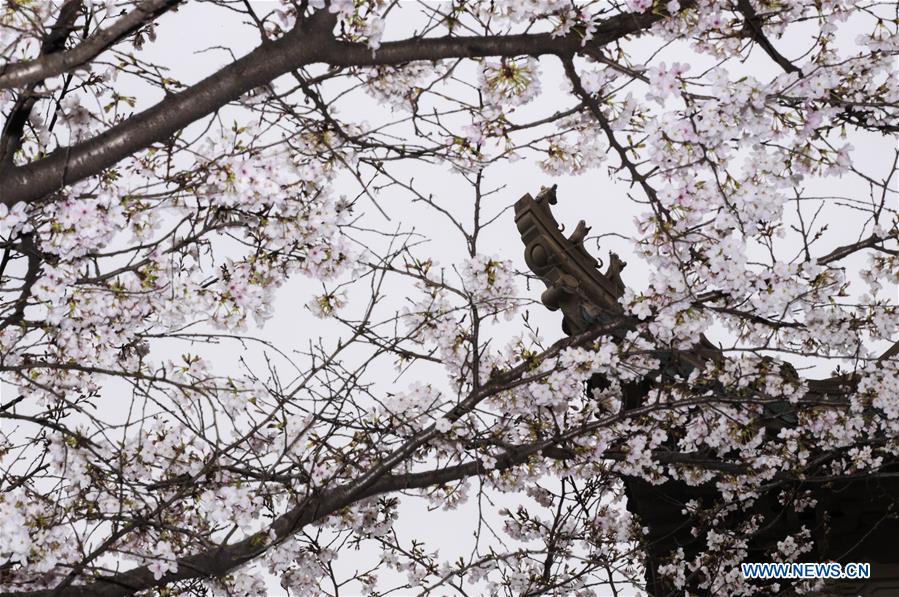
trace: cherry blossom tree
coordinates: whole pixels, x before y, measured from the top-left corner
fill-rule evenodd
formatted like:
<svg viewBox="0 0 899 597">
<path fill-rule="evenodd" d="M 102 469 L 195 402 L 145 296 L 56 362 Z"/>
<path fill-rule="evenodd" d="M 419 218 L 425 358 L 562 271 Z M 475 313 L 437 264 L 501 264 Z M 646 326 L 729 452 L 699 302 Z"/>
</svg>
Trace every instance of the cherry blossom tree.
<svg viewBox="0 0 899 597">
<path fill-rule="evenodd" d="M 899 365 L 896 356 L 899 261 L 895 135 L 899 127 L 899 5 L 875 1 L 547 0 L 419 3 L 378 0 L 211 1 L 195 5 L 174 0 L 11 0 L 0 7 L 0 110 L 0 377 L 0 592 L 4 595 L 171 595 L 360 594 L 616 594 L 646 589 L 646 527 L 627 507 L 625 479 L 714 487 L 716 498 L 683 505 L 701 549 L 673 552 L 655 571 L 670 594 L 783 594 L 815 584 L 744 580 L 739 562 L 800 559 L 813 552 L 812 527 L 767 525 L 756 502 L 773 495 L 782 511 L 800 516 L 816 506 L 815 487 L 856 478 L 885 483 L 899 466 Z M 522 193 L 507 174 L 537 169 L 545 180 L 613 181 L 620 194 L 567 199 L 636 216 L 628 230 L 593 221 L 597 249 L 614 246 L 631 262 L 617 314 L 566 337 L 536 300 L 542 288 L 524 266 L 510 207 Z M 437 513 L 406 522 L 422 504 L 468 524 L 452 542 L 423 528 Z M 192 28 L 209 36 L 206 54 L 183 56 L 164 32 L 180 25 L 183 44 Z M 221 61 L 195 81 L 182 81 L 178 65 L 210 55 Z M 714 348 L 715 358 L 688 359 L 701 337 Z M 219 35 L 211 24 L 228 21 L 240 34 Z M 291 330 L 272 340 L 273 320 Z"/>
</svg>

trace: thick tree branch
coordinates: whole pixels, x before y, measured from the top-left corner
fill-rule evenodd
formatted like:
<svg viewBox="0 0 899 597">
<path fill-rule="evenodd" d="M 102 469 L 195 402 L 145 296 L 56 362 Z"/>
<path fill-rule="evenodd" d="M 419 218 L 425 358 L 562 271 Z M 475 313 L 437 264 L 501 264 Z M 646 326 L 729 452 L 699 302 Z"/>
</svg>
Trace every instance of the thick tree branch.
<svg viewBox="0 0 899 597">
<path fill-rule="evenodd" d="M 893 255 L 899 254 L 895 251 L 878 245 L 884 241 L 890 239 L 891 235 L 884 237 L 874 234 L 858 242 L 839 247 L 827 254 L 817 259 L 817 265 L 825 265 L 844 258 L 858 251 L 868 248 L 874 248 L 882 252 Z"/>
<path fill-rule="evenodd" d="M 323 44 L 327 31 L 322 27 L 314 28 L 327 13 L 318 13 L 319 19 L 311 19 L 276 42 L 264 44 L 243 58 L 227 66 L 183 92 L 169 97 L 152 107 L 86 141 L 56 150 L 47 157 L 17 169 L 0 181 L 0 199 L 9 206 L 21 201 L 34 201 L 66 185 L 100 172 L 126 157 L 159 141 L 164 141 L 180 129 L 209 114 L 248 91 L 265 83 L 285 72 L 299 62 L 303 64 L 312 61 Z"/>
<path fill-rule="evenodd" d="M 746 20 L 744 29 L 753 40 L 757 42 L 762 49 L 786 72 L 791 73 L 799 73 L 802 77 L 802 70 L 796 66 L 777 51 L 763 32 L 760 18 L 752 6 L 749 0 L 738 0 L 738 7 L 740 11 L 744 16 Z"/>
<path fill-rule="evenodd" d="M 50 597 L 56 595 L 68 597 L 109 597 L 132 594 L 140 590 L 167 585 L 182 580 L 197 578 L 215 578 L 224 576 L 232 569 L 257 557 L 272 546 L 267 533 L 258 533 L 243 540 L 178 560 L 179 570 L 156 580 L 148 567 L 142 566 L 111 577 L 100 578 L 88 585 L 71 585 L 59 593 L 52 589 L 35 591 L 8 592 L 0 593 L 0 597 Z M 385 493 L 435 486 L 466 478 L 485 471 L 479 461 L 429 471 L 385 476 L 361 492 L 355 493 L 346 485 L 307 499 L 275 520 L 270 528 L 280 540 L 309 524 L 363 499 Z M 535 444 L 514 453 L 510 452 L 497 459 L 496 470 L 504 470 L 523 463 L 541 449 L 542 444 Z"/>
<path fill-rule="evenodd" d="M 0 89 L 13 88 L 40 82 L 49 77 L 55 76 L 85 65 L 112 45 L 182 1 L 180 0 L 147 0 L 131 12 L 117 21 L 110 27 L 99 32 L 71 50 L 51 55 L 45 55 L 35 59 L 6 65 L 0 68 Z"/>
<path fill-rule="evenodd" d="M 23 134 L 26 126 L 29 121 L 32 109 L 37 100 L 36 90 L 38 83 L 31 83 L 19 92 L 13 107 L 5 122 L 0 140 L 0 172 L 12 166 L 15 154 L 21 146 Z M 62 50 L 73 29 L 74 23 L 78 16 L 82 6 L 81 0 L 67 0 L 60 9 L 58 18 L 44 38 L 41 47 L 41 58 L 46 59 Z"/>
<path fill-rule="evenodd" d="M 643 31 L 666 16 L 656 12 L 649 11 L 644 13 L 625 13 L 613 16 L 597 25 L 590 40 L 585 43 L 580 31 L 574 31 L 564 36 L 554 36 L 548 33 L 495 36 L 448 37 L 415 39 L 383 43 L 375 53 L 364 44 L 350 43 L 336 43 L 326 60 L 329 64 L 337 66 L 363 66 L 400 64 L 415 61 L 432 61 L 453 58 L 469 58 L 494 56 L 509 57 L 523 55 L 570 55 L 598 48 L 629 35 Z"/>
<path fill-rule="evenodd" d="M 377 51 L 372 51 L 366 44 L 337 42 L 330 34 L 335 22 L 334 15 L 320 11 L 277 40 L 265 43 L 245 56 L 184 91 L 169 97 L 145 111 L 86 141 L 56 150 L 47 157 L 16 169 L 0 180 L 0 200 L 7 205 L 38 200 L 66 185 L 96 174 L 134 153 L 164 140 L 193 122 L 215 111 L 249 91 L 295 69 L 315 63 L 325 63 L 336 66 L 365 66 L 472 57 L 558 54 L 569 55 L 600 46 L 644 30 L 665 16 L 657 13 L 627 13 L 614 16 L 598 24 L 587 47 L 577 31 L 557 38 L 549 34 L 530 34 L 486 37 L 482 36 L 415 39 L 384 43 Z"/>
</svg>

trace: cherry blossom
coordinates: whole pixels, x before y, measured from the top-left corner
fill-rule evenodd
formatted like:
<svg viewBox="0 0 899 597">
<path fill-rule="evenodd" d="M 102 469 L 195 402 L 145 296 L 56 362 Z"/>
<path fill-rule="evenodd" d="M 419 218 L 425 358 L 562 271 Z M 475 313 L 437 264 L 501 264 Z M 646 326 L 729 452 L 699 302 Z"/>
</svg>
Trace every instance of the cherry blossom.
<svg viewBox="0 0 899 597">
<path fill-rule="evenodd" d="M 194 4 L 119 2 L 17 2 L 0 9 L 0 138 L 0 591 L 15 595 L 72 588 L 97 595 L 121 586 L 143 593 L 235 595 L 432 593 L 593 595 L 614 592 L 752 595 L 811 589 L 811 583 L 744 580 L 738 564 L 754 557 L 805 562 L 821 546 L 817 531 L 805 523 L 773 525 L 765 510 L 774 502 L 785 520 L 805 520 L 819 503 L 815 487 L 832 482 L 886 484 L 899 456 L 899 368 L 896 357 L 899 262 L 895 137 L 899 104 L 895 10 L 886 4 L 839 2 L 601 2 L 548 0 L 423 3 L 334 0 Z M 613 250 L 628 262 L 610 306 L 586 308 L 583 280 L 564 280 L 565 294 L 578 300 L 590 327 L 574 330 L 540 302 L 545 283 L 524 259 L 512 205 L 541 184 L 558 183 L 558 203 L 549 207 L 567 230 L 581 216 L 593 227 L 582 248 L 601 262 Z M 633 486 L 687 488 L 680 526 L 694 539 L 653 557 L 653 524 L 641 514 Z M 176 26 L 197 17 L 222 26 L 186 37 Z"/>
</svg>

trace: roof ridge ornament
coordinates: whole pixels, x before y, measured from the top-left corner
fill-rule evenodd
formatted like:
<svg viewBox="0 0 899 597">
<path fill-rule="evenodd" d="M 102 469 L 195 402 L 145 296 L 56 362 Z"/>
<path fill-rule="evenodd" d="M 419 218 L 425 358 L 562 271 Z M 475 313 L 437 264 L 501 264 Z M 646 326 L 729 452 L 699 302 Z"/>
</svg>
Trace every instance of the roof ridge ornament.
<svg viewBox="0 0 899 597">
<path fill-rule="evenodd" d="M 563 314 L 563 331 L 567 334 L 577 334 L 596 324 L 606 323 L 624 316 L 624 310 L 618 301 L 624 293 L 625 286 L 620 275 L 626 264 L 614 253 L 610 251 L 608 267 L 604 273 L 599 270 L 604 265 L 587 251 L 583 243 L 590 230 L 584 220 L 579 221 L 574 231 L 566 238 L 561 227 L 552 213 L 550 206 L 557 204 L 556 185 L 542 188 L 535 199 L 528 193 L 515 203 L 515 220 L 525 247 L 525 260 L 529 268 L 547 286 L 540 299 L 552 311 L 561 309 Z"/>
</svg>

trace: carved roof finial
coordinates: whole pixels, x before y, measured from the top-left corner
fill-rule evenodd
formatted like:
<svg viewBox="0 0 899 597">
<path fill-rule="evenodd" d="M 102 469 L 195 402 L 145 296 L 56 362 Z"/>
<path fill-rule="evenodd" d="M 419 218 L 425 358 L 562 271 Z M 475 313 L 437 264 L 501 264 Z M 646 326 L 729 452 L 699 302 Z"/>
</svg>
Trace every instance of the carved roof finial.
<svg viewBox="0 0 899 597">
<path fill-rule="evenodd" d="M 583 242 L 591 229 L 581 220 L 572 234 L 566 239 L 549 206 L 557 204 L 556 185 L 542 188 L 536 199 L 527 194 L 515 204 L 516 223 L 525 246 L 525 259 L 528 266 L 548 287 L 541 297 L 544 304 L 551 310 L 561 309 L 564 315 L 563 329 L 567 333 L 577 333 L 596 323 L 612 319 L 621 315 L 624 311 L 618 301 L 624 291 L 624 285 L 619 275 L 625 264 L 612 253 L 607 273 L 603 274 L 596 259 L 585 250 Z"/>
<path fill-rule="evenodd" d="M 556 189 L 557 191 L 557 184 L 553 184 L 551 187 L 541 186 L 541 189 L 536 198 L 536 202 L 541 203 L 547 203 L 550 205 L 555 205 L 557 202 Z"/>
</svg>

